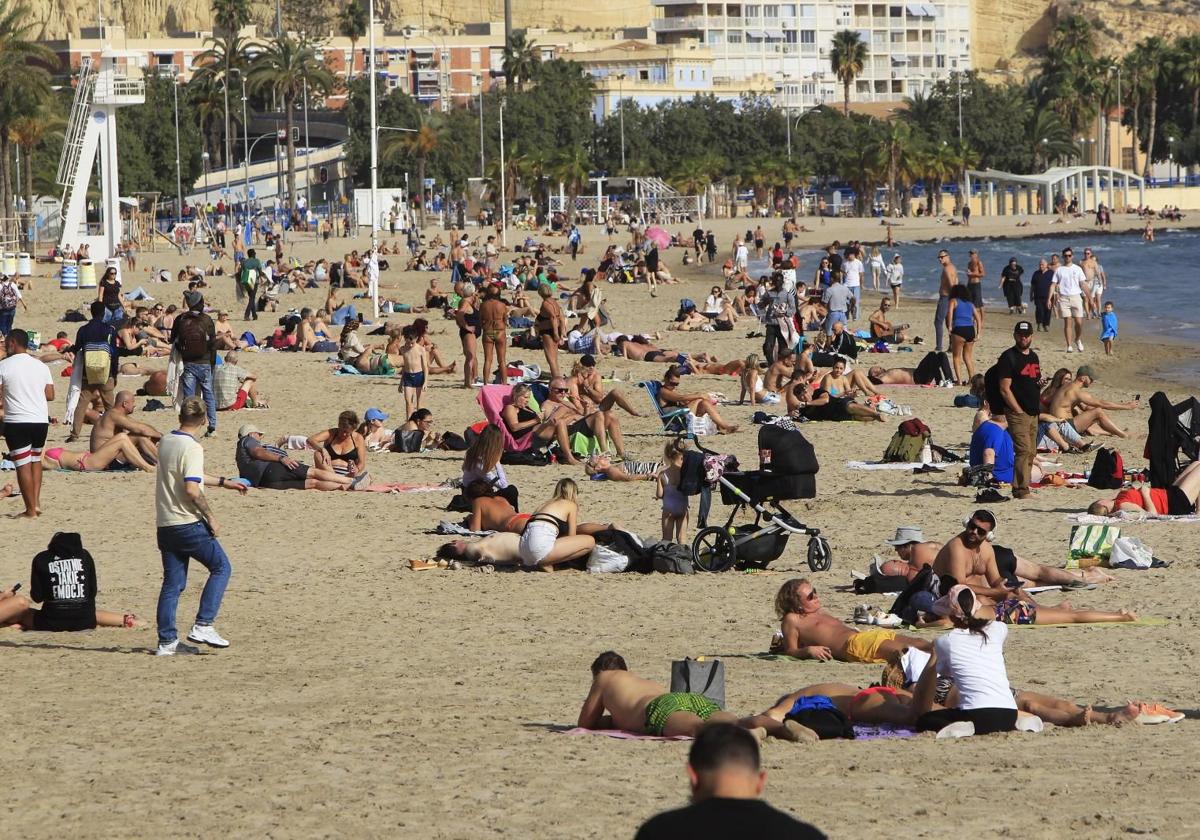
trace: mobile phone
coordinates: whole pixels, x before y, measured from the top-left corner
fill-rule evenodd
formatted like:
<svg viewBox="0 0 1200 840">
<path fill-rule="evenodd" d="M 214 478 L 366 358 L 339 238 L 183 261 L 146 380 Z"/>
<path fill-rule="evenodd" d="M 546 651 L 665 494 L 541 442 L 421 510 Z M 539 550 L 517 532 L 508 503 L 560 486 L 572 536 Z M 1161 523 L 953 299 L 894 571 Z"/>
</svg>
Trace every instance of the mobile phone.
<svg viewBox="0 0 1200 840">
<path fill-rule="evenodd" d="M 22 587 L 22 582 L 17 582 L 11 589 L 11 593 L 16 594 Z"/>
<path fill-rule="evenodd" d="M 1135 395 L 1134 400 L 1135 401 L 1140 401 L 1142 396 L 1140 393 Z"/>
</svg>

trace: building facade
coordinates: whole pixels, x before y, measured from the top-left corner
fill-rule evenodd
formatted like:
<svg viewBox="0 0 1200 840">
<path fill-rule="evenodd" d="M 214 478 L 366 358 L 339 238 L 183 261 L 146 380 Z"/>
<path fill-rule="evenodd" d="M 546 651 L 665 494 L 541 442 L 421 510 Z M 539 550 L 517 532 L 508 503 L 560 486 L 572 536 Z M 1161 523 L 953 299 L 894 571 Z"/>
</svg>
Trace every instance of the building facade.
<svg viewBox="0 0 1200 840">
<path fill-rule="evenodd" d="M 696 39 L 712 51 L 716 81 L 744 79 L 759 75 L 777 80 L 781 106 L 804 109 L 842 98 L 842 87 L 832 72 L 829 55 L 835 33 L 844 30 L 857 31 L 869 50 L 865 68 L 851 88 L 851 101 L 868 102 L 899 101 L 918 92 L 929 91 L 937 80 L 970 68 L 971 0 L 938 0 L 932 3 L 873 3 L 830 0 L 802 3 L 733 3 L 686 0 L 652 0 L 661 15 L 651 22 L 658 43 L 668 45 Z"/>
</svg>

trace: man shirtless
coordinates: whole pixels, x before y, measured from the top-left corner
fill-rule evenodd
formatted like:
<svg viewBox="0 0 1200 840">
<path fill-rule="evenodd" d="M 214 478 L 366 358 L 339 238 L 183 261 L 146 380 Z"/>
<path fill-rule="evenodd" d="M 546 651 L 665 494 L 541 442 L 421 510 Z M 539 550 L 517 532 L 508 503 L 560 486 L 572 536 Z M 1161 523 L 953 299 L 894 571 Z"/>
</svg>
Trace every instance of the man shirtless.
<svg viewBox="0 0 1200 840">
<path fill-rule="evenodd" d="M 592 683 L 579 714 L 577 726 L 589 729 L 618 729 L 636 733 L 667 737 L 694 736 L 709 722 L 736 724 L 761 736 L 768 735 L 790 741 L 818 741 L 814 732 L 793 722 L 777 720 L 762 715 L 739 719 L 732 713 L 723 710 L 702 694 L 670 693 L 663 686 L 632 674 L 623 658 L 614 651 L 605 651 L 598 656 L 591 665 Z"/>
<path fill-rule="evenodd" d="M 713 360 L 707 353 L 687 354 L 679 351 L 669 350 L 664 350 L 650 343 L 648 339 L 641 336 L 621 336 L 615 340 L 615 352 L 627 359 L 637 361 L 677 363 L 691 359 L 705 364 Z"/>
<path fill-rule="evenodd" d="M 907 341 L 907 334 L 908 324 L 895 324 L 886 317 L 892 306 L 890 299 L 884 298 L 877 309 L 869 316 L 870 330 L 873 339 L 885 341 L 889 343 L 899 344 Z"/>
<path fill-rule="evenodd" d="M 596 358 L 590 354 L 586 354 L 581 357 L 578 369 L 569 379 L 572 400 L 586 407 L 590 405 L 609 412 L 614 406 L 618 406 L 634 417 L 642 416 L 616 387 L 606 392 L 596 366 Z"/>
<path fill-rule="evenodd" d="M 102 414 L 92 428 L 89 445 L 89 451 L 94 452 L 118 434 L 126 434 L 145 459 L 152 464 L 157 464 L 157 444 L 163 435 L 152 426 L 132 419 L 132 415 L 136 410 L 136 401 L 131 391 L 119 391 L 114 400 L 114 405 Z"/>
<path fill-rule="evenodd" d="M 723 420 L 709 395 L 683 393 L 678 390 L 682 375 L 678 366 L 672 365 L 666 371 L 659 393 L 660 400 L 664 406 L 685 407 L 697 417 L 708 415 L 716 426 L 719 434 L 729 434 L 737 431 L 739 427 Z"/>
<path fill-rule="evenodd" d="M 941 269 L 938 297 L 934 321 L 936 344 L 935 351 L 940 352 L 945 351 L 944 334 L 946 320 L 948 312 L 950 291 L 958 282 L 957 269 L 953 264 L 947 251 L 941 250 L 938 254 L 938 258 Z"/>
<path fill-rule="evenodd" d="M 962 532 L 947 542 L 936 555 L 933 565 L 933 571 L 942 581 L 943 589 L 947 588 L 944 578 L 950 577 L 954 583 L 966 585 L 975 592 L 982 605 L 987 606 L 1013 598 L 1032 601 L 1031 597 L 1018 586 L 1014 586 L 1002 576 L 997 565 L 996 555 L 987 537 L 996 527 L 996 517 L 987 509 L 979 509 L 968 519 Z"/>
<path fill-rule="evenodd" d="M 776 359 L 768 368 L 763 379 L 763 386 L 766 391 L 773 393 L 781 393 L 787 384 L 791 382 L 797 375 L 797 354 L 789 349 L 783 349 L 778 355 Z"/>
<path fill-rule="evenodd" d="M 619 420 L 612 408 L 616 400 L 602 400 L 600 405 L 594 406 L 572 397 L 570 380 L 564 376 L 557 376 L 550 381 L 550 394 L 543 404 L 543 419 L 549 419 L 550 415 L 567 423 L 569 434 L 581 433 L 595 438 L 601 450 L 607 450 L 607 440 L 611 438 L 619 457 L 624 460 L 625 447 Z M 605 401 L 609 407 L 604 407 Z"/>
<path fill-rule="evenodd" d="M 829 660 L 834 659 L 845 662 L 870 663 L 898 662 L 906 648 L 913 647 L 932 652 L 932 640 L 902 636 L 891 630 L 876 628 L 860 631 L 847 625 L 822 609 L 821 602 L 814 587 L 807 579 L 793 579 L 782 585 L 775 599 L 775 609 L 781 620 L 780 635 L 771 644 L 771 652 L 803 659 Z"/>
<path fill-rule="evenodd" d="M 1105 401 L 1094 396 L 1086 390 L 1096 379 L 1094 371 L 1088 364 L 1078 369 L 1073 380 L 1066 383 L 1055 392 L 1045 413 L 1045 421 L 1054 422 L 1067 440 L 1072 443 L 1077 436 L 1105 433 L 1126 439 L 1130 434 L 1114 424 L 1106 412 L 1114 410 L 1135 410 L 1141 403 L 1137 400 L 1120 403 Z M 1063 429 L 1068 424 L 1072 426 L 1070 430 Z M 1071 430 L 1077 435 L 1070 435 Z"/>
</svg>

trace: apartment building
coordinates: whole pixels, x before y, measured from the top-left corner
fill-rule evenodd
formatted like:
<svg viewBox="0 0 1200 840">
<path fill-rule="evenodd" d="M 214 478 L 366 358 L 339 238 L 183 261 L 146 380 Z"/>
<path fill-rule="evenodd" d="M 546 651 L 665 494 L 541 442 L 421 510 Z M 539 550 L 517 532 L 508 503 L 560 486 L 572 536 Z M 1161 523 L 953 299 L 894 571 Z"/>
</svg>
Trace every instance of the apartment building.
<svg viewBox="0 0 1200 840">
<path fill-rule="evenodd" d="M 841 99 L 842 89 L 831 69 L 829 54 L 835 32 L 856 30 L 869 50 L 866 66 L 850 90 L 852 102 L 896 102 L 919 91 L 926 91 L 951 72 L 970 69 L 971 0 L 938 0 L 932 3 L 866 3 L 831 0 L 803 3 L 733 3 L 686 0 L 651 0 L 660 15 L 650 22 L 658 43 L 671 46 L 694 38 L 710 49 L 714 57 L 713 74 L 716 81 L 738 80 L 760 75 L 776 80 L 780 102 L 784 107 L 802 109 Z"/>
</svg>

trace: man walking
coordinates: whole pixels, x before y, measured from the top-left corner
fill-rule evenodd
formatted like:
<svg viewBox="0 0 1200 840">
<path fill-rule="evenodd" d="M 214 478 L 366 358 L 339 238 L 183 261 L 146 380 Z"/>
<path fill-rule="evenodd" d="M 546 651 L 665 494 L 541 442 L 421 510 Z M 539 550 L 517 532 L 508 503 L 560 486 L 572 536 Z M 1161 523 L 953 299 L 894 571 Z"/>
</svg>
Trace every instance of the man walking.
<svg viewBox="0 0 1200 840">
<path fill-rule="evenodd" d="M 206 475 L 204 468 L 204 451 L 195 436 L 205 424 L 206 407 L 197 397 L 184 399 L 179 416 L 180 428 L 163 437 L 160 443 L 155 495 L 157 542 L 163 566 L 163 580 L 157 606 L 158 656 L 199 653 L 198 648 L 179 643 L 175 623 L 179 598 L 186 586 L 189 559 L 194 558 L 208 569 L 209 577 L 202 592 L 196 620 L 188 635 L 189 641 L 224 649 L 230 645 L 213 627 L 231 572 L 230 563 L 218 540 L 219 528 L 204 493 L 204 486 L 224 487 L 246 494 L 244 483 Z"/>
<path fill-rule="evenodd" d="M 213 381 L 213 369 L 215 362 L 215 326 L 212 320 L 204 311 L 204 300 L 201 294 L 193 291 L 183 294 L 188 311 L 177 318 L 173 325 L 174 346 L 179 352 L 184 366 L 181 380 L 183 397 L 192 397 L 200 390 L 207 410 L 208 425 L 205 437 L 210 436 L 216 431 L 217 409 Z"/>
<path fill-rule="evenodd" d="M 67 439 L 68 443 L 78 440 L 88 410 L 97 396 L 101 398 L 106 412 L 114 406 L 114 394 L 118 369 L 117 331 L 111 322 L 106 321 L 107 309 L 101 300 L 93 300 L 90 306 L 91 320 L 78 329 L 73 351 L 75 355 L 75 364 L 82 367 L 80 381 L 81 390 L 72 419 L 71 431 Z"/>
<path fill-rule="evenodd" d="M 1024 499 L 1030 495 L 1029 482 L 1036 451 L 1037 424 L 1040 407 L 1040 360 L 1032 349 L 1033 327 L 1028 321 L 1019 321 L 1014 328 L 1014 346 L 1006 350 L 998 359 L 996 374 L 1004 412 L 1008 422 L 1008 431 L 1013 441 L 1015 457 L 1012 496 L 1016 499 Z"/>
<path fill-rule="evenodd" d="M 958 283 L 957 269 L 953 264 L 947 251 L 943 250 L 937 254 L 941 270 L 938 297 L 934 323 L 936 340 L 935 352 L 945 352 L 944 336 L 945 326 L 948 314 L 950 290 Z"/>
<path fill-rule="evenodd" d="M 22 517 L 35 518 L 40 515 L 40 493 L 42 481 L 42 451 L 45 444 L 49 422 L 48 403 L 54 400 L 55 394 L 51 372 L 45 364 L 28 353 L 28 334 L 24 330 L 14 329 L 7 336 L 5 343 L 7 357 L 0 364 L 0 391 L 4 412 L 4 436 L 9 452 L 8 457 L 15 465 L 18 485 L 25 505 Z"/>
<path fill-rule="evenodd" d="M 1069 247 L 1062 251 L 1064 262 L 1054 272 L 1051 290 L 1051 308 L 1057 303 L 1058 313 L 1064 322 L 1064 335 L 1066 342 L 1066 352 L 1083 352 L 1082 332 L 1085 308 L 1083 298 L 1086 275 L 1081 267 L 1073 263 L 1073 250 Z"/>
</svg>

